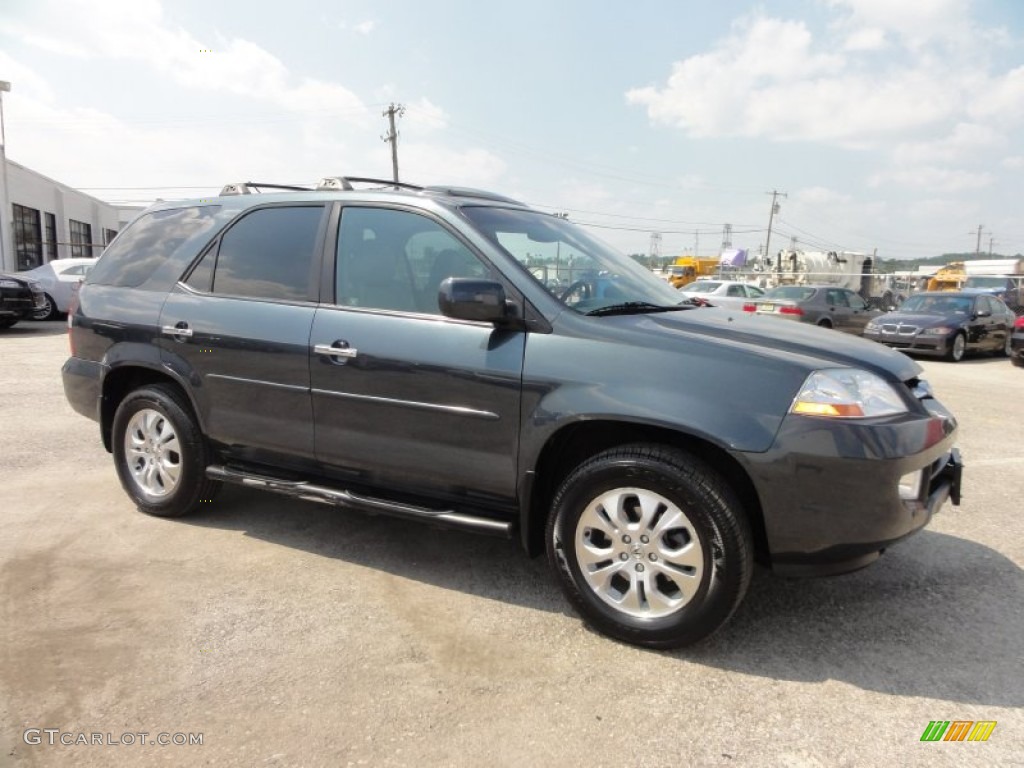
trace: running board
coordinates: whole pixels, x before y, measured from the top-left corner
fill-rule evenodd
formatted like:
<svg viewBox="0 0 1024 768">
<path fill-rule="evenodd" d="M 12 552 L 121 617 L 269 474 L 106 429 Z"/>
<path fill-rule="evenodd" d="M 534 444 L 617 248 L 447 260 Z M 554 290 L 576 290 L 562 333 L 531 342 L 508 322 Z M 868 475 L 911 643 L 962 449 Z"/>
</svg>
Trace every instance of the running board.
<svg viewBox="0 0 1024 768">
<path fill-rule="evenodd" d="M 383 514 L 437 524 L 450 528 L 507 537 L 512 536 L 512 523 L 448 510 L 438 510 L 364 496 L 345 490 L 332 488 L 303 481 L 287 480 L 218 465 L 207 466 L 206 475 L 211 479 L 270 491 L 305 500 L 376 514 Z"/>
</svg>

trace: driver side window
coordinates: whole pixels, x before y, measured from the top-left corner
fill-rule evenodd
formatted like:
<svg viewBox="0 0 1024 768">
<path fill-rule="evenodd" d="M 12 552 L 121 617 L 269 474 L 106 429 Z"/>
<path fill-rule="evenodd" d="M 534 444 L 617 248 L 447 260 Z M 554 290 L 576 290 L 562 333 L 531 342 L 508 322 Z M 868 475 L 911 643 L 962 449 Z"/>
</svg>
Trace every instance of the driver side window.
<svg viewBox="0 0 1024 768">
<path fill-rule="evenodd" d="M 441 226 L 425 216 L 392 209 L 347 207 L 343 210 L 339 232 L 335 278 L 337 305 L 440 315 L 437 297 L 440 283 L 447 277 L 490 277 L 490 271 L 468 248 Z"/>
</svg>

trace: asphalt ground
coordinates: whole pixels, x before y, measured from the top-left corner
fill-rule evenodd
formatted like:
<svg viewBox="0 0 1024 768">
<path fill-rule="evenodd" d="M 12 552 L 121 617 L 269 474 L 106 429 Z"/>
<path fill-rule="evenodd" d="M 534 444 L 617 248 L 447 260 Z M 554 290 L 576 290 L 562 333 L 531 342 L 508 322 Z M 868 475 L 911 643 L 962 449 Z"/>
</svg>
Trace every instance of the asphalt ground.
<svg viewBox="0 0 1024 768">
<path fill-rule="evenodd" d="M 137 766 L 157 765 L 292 766 L 667 766 L 967 766 L 1024 765 L 1024 522 L 1024 372 L 997 358 L 979 358 L 959 364 L 921 361 L 938 395 L 959 417 L 966 470 L 963 506 L 945 508 L 925 531 L 896 546 L 865 571 L 829 579 L 785 580 L 760 570 L 732 624 L 703 645 L 674 652 L 651 652 L 620 644 L 590 631 L 566 606 L 543 560 L 530 560 L 513 544 L 228 487 L 204 513 L 182 520 L 154 519 L 136 511 L 122 491 L 94 423 L 74 413 L 64 400 L 59 371 L 68 351 L 63 324 L 56 323 L 21 323 L 0 339 L 0 765 Z M 987 742 L 920 742 L 932 720 L 997 721 Z"/>
</svg>

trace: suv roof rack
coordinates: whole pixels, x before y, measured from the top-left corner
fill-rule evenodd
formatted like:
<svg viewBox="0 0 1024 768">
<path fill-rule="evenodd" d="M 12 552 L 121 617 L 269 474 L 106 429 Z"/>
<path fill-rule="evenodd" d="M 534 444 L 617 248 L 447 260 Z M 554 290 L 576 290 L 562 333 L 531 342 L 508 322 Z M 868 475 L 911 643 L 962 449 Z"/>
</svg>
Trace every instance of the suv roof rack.
<svg viewBox="0 0 1024 768">
<path fill-rule="evenodd" d="M 247 195 L 259 192 L 264 188 L 273 190 L 296 191 L 352 191 L 355 184 L 365 184 L 378 185 L 382 188 L 402 189 L 416 192 L 455 197 L 463 197 L 522 205 L 521 201 L 481 189 L 447 185 L 423 186 L 391 180 L 368 177 L 342 176 L 322 177 L 314 187 L 257 182 L 250 181 L 225 185 L 220 192 L 221 196 Z"/>
<path fill-rule="evenodd" d="M 241 183 L 231 183 L 224 186 L 220 193 L 221 196 L 244 195 L 256 192 L 263 188 L 292 191 L 310 191 L 310 188 L 296 185 L 286 185 L 256 182 L 249 181 Z"/>
<path fill-rule="evenodd" d="M 367 177 L 335 176 L 322 178 L 315 188 L 319 190 L 353 190 L 352 183 L 378 184 L 384 187 L 391 187 L 419 191 L 424 190 L 422 186 L 390 180 Z"/>
</svg>

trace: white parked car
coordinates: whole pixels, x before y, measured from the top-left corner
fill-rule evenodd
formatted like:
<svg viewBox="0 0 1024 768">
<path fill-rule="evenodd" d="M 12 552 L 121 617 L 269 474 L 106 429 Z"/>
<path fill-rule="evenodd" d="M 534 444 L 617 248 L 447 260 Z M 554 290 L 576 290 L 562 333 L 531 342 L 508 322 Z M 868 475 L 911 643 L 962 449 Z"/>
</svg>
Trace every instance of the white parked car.
<svg viewBox="0 0 1024 768">
<path fill-rule="evenodd" d="M 763 295 L 764 291 L 759 287 L 745 282 L 713 279 L 699 279 L 679 289 L 689 299 L 698 299 L 706 301 L 713 305 L 733 309 L 742 309 L 744 304 Z"/>
<path fill-rule="evenodd" d="M 84 278 L 88 271 L 96 262 L 97 258 L 66 258 L 51 261 L 36 268 L 18 273 L 22 277 L 26 277 L 36 281 L 45 294 L 46 304 L 34 312 L 33 320 L 48 320 L 67 312 L 74 290 Z"/>
</svg>

